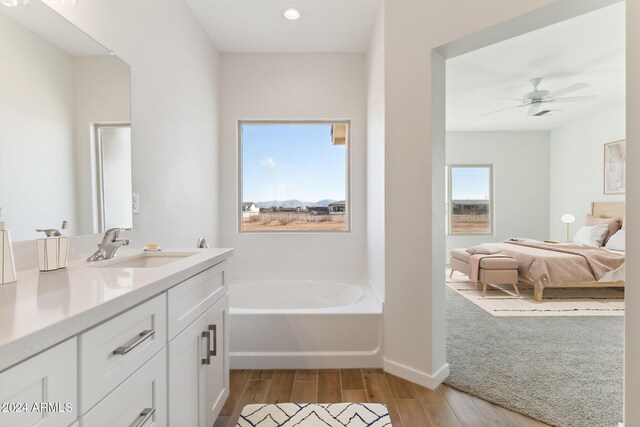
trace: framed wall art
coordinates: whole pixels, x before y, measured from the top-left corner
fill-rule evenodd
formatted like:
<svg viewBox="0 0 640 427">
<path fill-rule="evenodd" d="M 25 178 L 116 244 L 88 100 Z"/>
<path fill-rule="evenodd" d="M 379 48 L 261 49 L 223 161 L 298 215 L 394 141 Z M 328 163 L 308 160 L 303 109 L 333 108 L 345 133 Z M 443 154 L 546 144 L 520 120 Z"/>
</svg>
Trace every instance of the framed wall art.
<svg viewBox="0 0 640 427">
<path fill-rule="evenodd" d="M 621 194 L 625 193 L 626 187 L 625 169 L 626 163 L 626 141 L 624 140 L 604 144 L 604 194 Z"/>
</svg>

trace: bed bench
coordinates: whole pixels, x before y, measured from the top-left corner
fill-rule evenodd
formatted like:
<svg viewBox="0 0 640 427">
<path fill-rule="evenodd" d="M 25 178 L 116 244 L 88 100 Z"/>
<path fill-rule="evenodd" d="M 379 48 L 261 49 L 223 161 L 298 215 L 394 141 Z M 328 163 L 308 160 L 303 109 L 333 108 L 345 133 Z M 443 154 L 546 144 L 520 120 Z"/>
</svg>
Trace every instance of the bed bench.
<svg viewBox="0 0 640 427">
<path fill-rule="evenodd" d="M 510 257 L 487 257 L 480 260 L 478 278 L 483 287 L 482 296 L 486 296 L 487 288 L 489 284 L 496 285 L 512 285 L 517 295 L 519 295 L 518 285 L 518 262 L 514 259 Z M 471 255 L 464 249 L 452 249 L 450 263 L 451 269 L 450 278 L 455 270 L 469 276 L 469 262 Z"/>
</svg>

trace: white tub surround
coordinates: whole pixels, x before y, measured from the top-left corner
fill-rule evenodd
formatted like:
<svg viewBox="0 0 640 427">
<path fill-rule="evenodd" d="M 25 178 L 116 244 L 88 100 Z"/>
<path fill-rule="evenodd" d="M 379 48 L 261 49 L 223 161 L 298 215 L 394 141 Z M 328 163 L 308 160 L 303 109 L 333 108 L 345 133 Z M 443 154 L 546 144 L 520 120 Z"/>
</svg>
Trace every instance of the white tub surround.
<svg viewBox="0 0 640 427">
<path fill-rule="evenodd" d="M 230 344 L 230 364 L 233 369 L 314 368 L 341 368 L 382 367 L 381 341 L 383 304 L 367 280 L 234 280 L 230 286 L 230 329 L 232 337 Z"/>
<path fill-rule="evenodd" d="M 235 284 L 231 295 L 230 304 L 234 309 L 234 313 L 243 313 L 292 311 L 304 313 L 308 310 L 339 308 L 346 306 L 352 306 L 365 296 L 361 286 L 327 281 L 309 280 L 304 281 L 282 280 L 280 281 L 251 281 Z"/>
</svg>

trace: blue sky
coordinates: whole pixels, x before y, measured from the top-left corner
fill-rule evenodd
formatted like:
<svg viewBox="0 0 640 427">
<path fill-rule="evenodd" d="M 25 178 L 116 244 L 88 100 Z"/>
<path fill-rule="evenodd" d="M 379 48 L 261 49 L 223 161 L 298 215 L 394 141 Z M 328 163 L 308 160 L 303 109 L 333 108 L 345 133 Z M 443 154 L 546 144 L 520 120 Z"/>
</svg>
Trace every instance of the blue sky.
<svg viewBox="0 0 640 427">
<path fill-rule="evenodd" d="M 314 202 L 325 199 L 344 200 L 346 188 L 346 146 L 334 146 L 331 142 L 331 125 L 326 124 L 310 125 L 251 125 L 245 124 L 242 128 L 243 196 L 243 202 L 253 202 L 296 199 L 306 202 Z"/>
<path fill-rule="evenodd" d="M 452 189 L 452 199 L 488 199 L 490 196 L 490 169 L 486 167 L 453 167 L 451 171 Z"/>
</svg>

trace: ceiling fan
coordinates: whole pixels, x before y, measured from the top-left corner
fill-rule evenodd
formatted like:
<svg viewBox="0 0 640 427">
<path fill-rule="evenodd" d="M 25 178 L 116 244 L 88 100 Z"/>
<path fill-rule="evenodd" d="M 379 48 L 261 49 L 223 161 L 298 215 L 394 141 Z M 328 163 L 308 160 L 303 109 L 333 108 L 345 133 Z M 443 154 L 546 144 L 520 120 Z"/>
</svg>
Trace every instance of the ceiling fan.
<svg viewBox="0 0 640 427">
<path fill-rule="evenodd" d="M 562 96 L 590 86 L 584 83 L 577 83 L 553 92 L 537 88 L 542 83 L 542 78 L 535 78 L 530 80 L 533 90 L 524 94 L 522 98 L 500 98 L 502 99 L 519 101 L 522 104 L 500 109 L 482 115 L 484 116 L 516 108 L 529 107 L 527 116 L 542 116 L 551 112 L 560 110 L 546 109 L 544 104 L 560 102 L 578 102 L 593 99 L 597 96 L 572 96 L 570 97 Z"/>
</svg>

